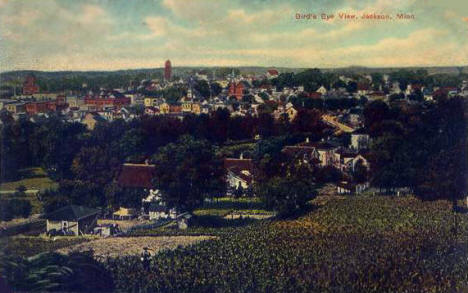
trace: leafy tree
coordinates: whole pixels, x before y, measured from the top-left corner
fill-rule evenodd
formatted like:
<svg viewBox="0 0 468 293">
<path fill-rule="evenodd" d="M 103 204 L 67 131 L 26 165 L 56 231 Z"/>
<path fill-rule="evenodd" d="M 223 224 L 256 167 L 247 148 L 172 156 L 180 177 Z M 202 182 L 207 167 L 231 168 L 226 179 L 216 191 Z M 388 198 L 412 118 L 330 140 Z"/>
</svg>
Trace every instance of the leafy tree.
<svg viewBox="0 0 468 293">
<path fill-rule="evenodd" d="M 75 180 L 63 180 L 59 183 L 59 187 L 55 190 L 48 190 L 42 191 L 40 195 L 45 213 L 49 213 L 54 211 L 69 204 L 81 205 L 91 207 L 106 207 L 106 199 L 103 193 L 103 186 L 90 182 Z"/>
<path fill-rule="evenodd" d="M 362 160 L 360 160 L 362 159 L 358 160 L 354 167 L 353 174 L 353 181 L 357 183 L 364 183 L 368 181 L 368 169 L 364 164 Z"/>
<path fill-rule="evenodd" d="M 147 192 L 142 188 L 123 188 L 119 186 L 115 183 L 111 183 L 104 188 L 104 195 L 106 199 L 107 205 L 113 209 L 116 209 L 120 207 L 133 208 L 137 208 L 141 207 L 142 199 L 147 196 Z"/>
<path fill-rule="evenodd" d="M 101 186 L 107 184 L 112 181 L 120 165 L 118 158 L 113 157 L 109 152 L 99 147 L 83 147 L 73 161 L 71 169 L 76 179 L 86 182 L 91 182 Z"/>
<path fill-rule="evenodd" d="M 372 127 L 370 126 L 374 126 L 382 121 L 387 119 L 390 117 L 390 113 L 388 105 L 385 102 L 377 100 L 369 103 L 366 106 L 363 113 L 364 117 L 364 123 L 367 129 Z"/>
<path fill-rule="evenodd" d="M 216 97 L 217 96 L 222 92 L 222 88 L 220 84 L 216 82 L 212 82 L 210 85 L 212 96 Z"/>
<path fill-rule="evenodd" d="M 194 88 L 197 92 L 198 91 L 203 98 L 209 98 L 211 93 L 210 91 L 210 87 L 207 81 L 203 80 L 199 80 L 195 83 Z"/>
<path fill-rule="evenodd" d="M 342 172 L 338 169 L 332 166 L 324 166 L 326 167 L 319 168 L 317 169 L 316 174 L 316 179 L 317 183 L 323 184 L 326 183 L 338 182 L 342 180 L 343 176 Z"/>
<path fill-rule="evenodd" d="M 314 134 L 313 141 L 321 137 L 324 126 L 321 120 L 321 113 L 316 110 L 304 110 L 300 109 L 292 122 L 292 127 L 293 131 L 298 132 L 311 132 Z"/>
<path fill-rule="evenodd" d="M 337 79 L 337 81 L 333 83 L 332 88 L 337 89 L 342 88 L 346 88 L 347 86 L 347 84 L 343 81 L 339 79 L 338 81 Z"/>
<path fill-rule="evenodd" d="M 214 156 L 214 151 L 212 145 L 203 140 L 196 140 L 189 136 L 182 136 L 176 143 L 172 143 L 160 149 L 153 158 L 156 168 L 156 176 L 155 182 L 156 187 L 162 191 L 163 198 L 169 206 L 178 208 L 181 211 L 191 211 L 196 207 L 202 203 L 204 198 L 213 196 L 224 193 L 225 188 L 224 171 L 220 162 Z"/>
<path fill-rule="evenodd" d="M 309 181 L 304 180 L 300 180 L 297 178 L 290 178 L 274 177 L 266 182 L 255 187 L 255 194 L 260 197 L 267 207 L 276 211 L 280 217 L 287 216 L 297 213 L 299 211 L 304 209 L 308 201 L 312 199 L 316 194 L 314 187 Z"/>
<path fill-rule="evenodd" d="M 346 87 L 346 88 L 349 93 L 353 93 L 357 92 L 357 83 L 354 81 L 349 81 Z"/>
</svg>

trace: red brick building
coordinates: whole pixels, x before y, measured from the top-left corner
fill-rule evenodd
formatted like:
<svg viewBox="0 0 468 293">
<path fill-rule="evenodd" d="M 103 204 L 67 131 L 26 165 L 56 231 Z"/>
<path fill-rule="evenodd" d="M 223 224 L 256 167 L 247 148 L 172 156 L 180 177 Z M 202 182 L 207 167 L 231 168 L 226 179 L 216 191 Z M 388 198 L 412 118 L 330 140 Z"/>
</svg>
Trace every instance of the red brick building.
<svg viewBox="0 0 468 293">
<path fill-rule="evenodd" d="M 35 84 L 36 80 L 37 79 L 33 76 L 31 75 L 27 77 L 23 84 L 23 95 L 32 95 L 38 93 L 39 93 L 39 86 Z"/>
<path fill-rule="evenodd" d="M 114 98 L 87 97 L 83 100 L 86 105 L 95 105 L 97 109 L 101 109 L 107 106 L 108 107 L 112 106 L 118 109 L 122 107 L 131 103 L 131 99 L 126 97 Z"/>
<path fill-rule="evenodd" d="M 54 112 L 59 111 L 66 108 L 68 106 L 64 103 L 60 103 L 56 101 L 40 101 L 36 102 L 31 102 L 26 104 L 26 112 L 30 115 L 34 115 L 40 113 Z"/>
<path fill-rule="evenodd" d="M 237 100 L 241 100 L 243 96 L 245 87 L 243 83 L 241 82 L 238 83 L 232 82 L 229 87 L 229 96 L 235 96 Z"/>
</svg>

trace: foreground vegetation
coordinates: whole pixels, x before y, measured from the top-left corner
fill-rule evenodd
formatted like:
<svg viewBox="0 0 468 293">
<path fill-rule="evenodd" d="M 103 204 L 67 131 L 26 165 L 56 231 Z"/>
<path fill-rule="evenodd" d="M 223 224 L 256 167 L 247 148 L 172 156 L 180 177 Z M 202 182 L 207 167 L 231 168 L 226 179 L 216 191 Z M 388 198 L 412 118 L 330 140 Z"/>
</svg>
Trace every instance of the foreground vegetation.
<svg viewBox="0 0 468 293">
<path fill-rule="evenodd" d="M 137 256 L 108 260 L 107 267 L 112 272 L 117 290 L 123 292 L 138 290 L 145 292 L 313 292 L 385 291 L 438 292 L 459 291 L 468 287 L 468 277 L 465 272 L 468 265 L 468 214 L 452 214 L 450 203 L 445 201 L 423 202 L 413 198 L 394 199 L 385 197 L 367 198 L 333 199 L 299 218 L 279 221 L 266 221 L 220 233 L 218 240 L 204 242 L 194 246 L 161 253 L 154 258 L 148 271 L 144 270 Z"/>
</svg>

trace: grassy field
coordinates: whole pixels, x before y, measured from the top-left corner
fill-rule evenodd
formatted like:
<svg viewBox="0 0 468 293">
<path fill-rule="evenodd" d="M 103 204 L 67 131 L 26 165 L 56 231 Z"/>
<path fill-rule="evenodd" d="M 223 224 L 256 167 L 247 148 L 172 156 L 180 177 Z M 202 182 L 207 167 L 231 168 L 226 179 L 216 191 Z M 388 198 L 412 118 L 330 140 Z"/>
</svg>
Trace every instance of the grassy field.
<svg viewBox="0 0 468 293">
<path fill-rule="evenodd" d="M 43 190 L 57 187 L 57 183 L 50 179 L 42 168 L 29 168 L 25 169 L 19 170 L 21 179 L 16 181 L 0 183 L 0 191 L 8 191 L 15 190 L 20 186 L 24 186 L 27 188 L 25 189 Z"/>
<path fill-rule="evenodd" d="M 111 261 L 108 265 L 113 274 L 118 277 L 118 288 L 122 293 L 138 287 L 144 292 L 444 292 L 460 292 L 468 289 L 468 214 L 454 214 L 448 201 L 422 202 L 414 198 L 364 197 L 350 197 L 323 200 L 302 216 L 294 219 L 259 221 L 219 233 L 219 239 L 200 243 L 191 247 L 162 253 L 155 257 L 149 271 L 142 270 L 138 258 L 126 258 Z"/>
<path fill-rule="evenodd" d="M 16 181 L 0 183 L 0 191 L 15 191 L 18 187 L 23 186 L 28 190 L 37 190 L 41 191 L 47 189 L 53 189 L 57 187 L 57 183 L 51 180 L 47 175 L 43 169 L 39 168 L 29 168 L 20 170 L 21 179 Z M 0 194 L 0 197 L 4 198 L 13 199 L 15 198 L 20 199 L 29 199 L 32 206 L 32 214 L 41 213 L 42 208 L 41 204 L 34 193 L 27 193 L 25 197 L 16 197 L 11 194 Z"/>
<path fill-rule="evenodd" d="M 192 213 L 196 216 L 191 219 L 190 227 L 186 230 L 179 230 L 175 223 L 153 229 L 131 231 L 131 235 L 136 236 L 180 236 L 185 235 L 189 236 L 208 235 L 212 235 L 217 236 L 225 234 L 233 233 L 240 228 L 254 223 L 258 221 L 256 215 L 261 215 L 272 216 L 274 213 L 265 209 L 259 198 L 234 198 L 227 197 L 215 199 L 211 202 L 207 202 L 201 207 L 197 209 Z M 233 212 L 237 215 L 232 220 L 230 216 Z M 242 214 L 242 218 L 239 218 L 239 214 Z"/>
</svg>

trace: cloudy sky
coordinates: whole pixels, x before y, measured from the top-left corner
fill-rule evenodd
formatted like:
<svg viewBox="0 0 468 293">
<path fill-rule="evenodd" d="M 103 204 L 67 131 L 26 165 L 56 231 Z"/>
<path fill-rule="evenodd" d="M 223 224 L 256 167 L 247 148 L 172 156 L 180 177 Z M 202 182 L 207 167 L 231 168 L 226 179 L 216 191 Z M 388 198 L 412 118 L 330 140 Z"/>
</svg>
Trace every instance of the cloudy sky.
<svg viewBox="0 0 468 293">
<path fill-rule="evenodd" d="M 354 65 L 369 66 L 403 66 L 468 65 L 468 0 L 306 0 L 302 1 L 258 0 L 101 0 L 80 1 L 76 0 L 0 0 L 0 71 L 27 69 L 44 70 L 104 70 L 161 67 L 166 59 L 170 59 L 175 66 L 242 66 L 246 65 L 300 67 L 337 67 Z M 364 13 L 388 14 L 395 18 L 389 21 L 375 21 L 367 20 L 345 21 L 337 19 L 337 14 L 342 12 L 360 15 Z M 336 18 L 332 21 L 312 20 L 296 20 L 296 13 L 335 14 Z M 396 13 L 414 14 L 415 20 L 395 20 Z"/>
</svg>

